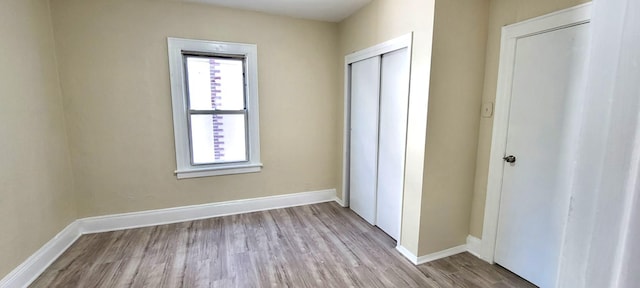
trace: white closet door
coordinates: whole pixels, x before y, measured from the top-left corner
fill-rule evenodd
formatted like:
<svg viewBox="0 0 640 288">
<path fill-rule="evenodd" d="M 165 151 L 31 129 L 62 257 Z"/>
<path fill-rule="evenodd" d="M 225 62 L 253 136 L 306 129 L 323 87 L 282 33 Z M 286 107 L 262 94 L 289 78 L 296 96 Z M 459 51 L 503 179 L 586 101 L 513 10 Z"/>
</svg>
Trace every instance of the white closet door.
<svg viewBox="0 0 640 288">
<path fill-rule="evenodd" d="M 378 166 L 377 199 L 377 218 L 376 225 L 397 241 L 400 235 L 402 201 L 404 178 L 404 172 L 409 84 L 409 59 L 408 50 L 406 48 L 382 55 L 381 68 L 381 88 Z"/>
<path fill-rule="evenodd" d="M 376 224 L 376 192 L 378 141 L 378 120 L 380 85 L 380 57 L 375 57 L 351 64 L 351 110 L 350 159 L 350 208 L 371 224 Z"/>
</svg>

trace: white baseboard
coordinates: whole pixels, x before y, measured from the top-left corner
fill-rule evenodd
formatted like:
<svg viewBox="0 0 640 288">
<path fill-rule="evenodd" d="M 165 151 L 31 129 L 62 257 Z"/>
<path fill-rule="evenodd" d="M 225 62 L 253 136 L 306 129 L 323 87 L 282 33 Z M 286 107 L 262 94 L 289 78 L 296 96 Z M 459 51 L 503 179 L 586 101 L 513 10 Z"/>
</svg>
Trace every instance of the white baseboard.
<svg viewBox="0 0 640 288">
<path fill-rule="evenodd" d="M 81 235 L 86 234 L 112 231 L 174 223 L 245 213 L 306 205 L 325 202 L 335 201 L 342 205 L 337 199 L 335 189 L 324 190 L 241 200 L 163 209 L 86 218 L 76 220 L 70 224 L 57 235 L 11 272 L 0 280 L 0 288 L 7 288 L 26 287 L 31 283 L 52 263 L 78 239 Z"/>
<path fill-rule="evenodd" d="M 462 245 L 451 248 L 430 254 L 418 257 L 406 248 L 402 246 L 398 245 L 396 248 L 402 255 L 415 265 L 418 265 L 426 263 L 461 253 L 466 252 L 466 245 Z"/>
<path fill-rule="evenodd" d="M 414 254 L 410 251 L 404 247 L 399 244 L 396 248 L 402 255 L 415 265 L 418 265 L 426 263 L 465 252 L 467 252 L 466 245 L 461 245 L 437 252 L 431 254 L 425 255 L 419 257 Z"/>
<path fill-rule="evenodd" d="M 96 233 L 128 229 L 161 225 L 216 217 L 297 206 L 319 203 L 324 202 L 335 201 L 336 195 L 335 189 L 325 190 L 256 198 L 188 206 L 111 215 L 79 219 L 80 224 L 83 234 Z"/>
<path fill-rule="evenodd" d="M 448 249 L 437 252 L 422 256 L 418 257 L 417 260 L 418 265 L 436 260 L 447 257 L 462 253 L 467 251 L 466 246 L 467 245 L 462 245 L 454 247 Z"/>
<path fill-rule="evenodd" d="M 334 199 L 334 201 L 340 205 L 341 207 L 345 207 L 345 208 L 347 207 L 344 201 L 336 196 Z"/>
<path fill-rule="evenodd" d="M 481 259 L 479 251 L 481 246 L 481 240 L 470 235 L 467 237 L 467 241 L 466 245 L 461 245 L 437 252 L 431 254 L 425 255 L 419 257 L 414 254 L 403 246 L 399 245 L 396 248 L 402 255 L 415 265 L 418 265 L 433 261 L 465 252 L 468 252 L 477 257 Z"/>
<path fill-rule="evenodd" d="M 467 251 L 471 254 L 481 259 L 482 259 L 480 251 L 481 251 L 482 243 L 480 239 L 475 237 L 469 234 L 466 240 L 467 242 Z"/>
<path fill-rule="evenodd" d="M 396 245 L 396 250 L 399 252 L 412 263 L 415 265 L 419 265 L 418 262 L 418 257 L 406 248 L 400 245 Z"/>
<path fill-rule="evenodd" d="M 80 237 L 81 233 L 78 225 L 76 220 L 67 226 L 26 260 L 7 275 L 0 280 L 0 287 L 5 288 L 27 287 L 31 283 L 65 251 Z"/>
</svg>

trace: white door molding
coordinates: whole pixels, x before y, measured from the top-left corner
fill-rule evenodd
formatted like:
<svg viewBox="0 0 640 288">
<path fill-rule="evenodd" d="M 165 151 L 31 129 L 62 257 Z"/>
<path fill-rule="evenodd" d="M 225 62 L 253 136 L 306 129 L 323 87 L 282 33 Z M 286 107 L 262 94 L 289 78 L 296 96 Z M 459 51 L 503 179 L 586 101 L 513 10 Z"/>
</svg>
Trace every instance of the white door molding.
<svg viewBox="0 0 640 288">
<path fill-rule="evenodd" d="M 517 39 L 590 22 L 591 16 L 591 3 L 581 5 L 549 14 L 504 27 L 502 31 L 501 48 L 495 111 L 490 158 L 487 189 L 480 256 L 484 260 L 490 263 L 494 262 L 495 245 L 496 241 L 504 167 L 503 159 L 505 155 L 512 88 Z"/>
</svg>

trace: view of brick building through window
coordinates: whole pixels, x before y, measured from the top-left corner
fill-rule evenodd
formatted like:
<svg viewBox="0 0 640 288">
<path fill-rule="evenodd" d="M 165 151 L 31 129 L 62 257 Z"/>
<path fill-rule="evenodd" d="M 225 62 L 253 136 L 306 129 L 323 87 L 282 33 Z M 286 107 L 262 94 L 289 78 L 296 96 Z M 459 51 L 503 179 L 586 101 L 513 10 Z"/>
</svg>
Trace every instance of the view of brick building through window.
<svg viewBox="0 0 640 288">
<path fill-rule="evenodd" d="M 243 60 L 212 57 L 190 56 L 187 59 L 187 66 L 190 118 L 190 123 L 192 162 L 196 164 L 203 164 L 237 162 L 247 161 L 245 113 L 244 80 Z"/>
</svg>

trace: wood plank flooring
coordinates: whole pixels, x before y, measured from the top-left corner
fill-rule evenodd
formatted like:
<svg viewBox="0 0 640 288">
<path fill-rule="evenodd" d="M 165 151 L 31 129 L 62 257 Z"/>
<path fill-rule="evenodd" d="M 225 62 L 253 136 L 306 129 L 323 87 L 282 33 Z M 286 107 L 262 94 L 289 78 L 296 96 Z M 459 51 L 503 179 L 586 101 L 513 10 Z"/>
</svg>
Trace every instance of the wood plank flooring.
<svg viewBox="0 0 640 288">
<path fill-rule="evenodd" d="M 467 253 L 460 254 L 415 267 L 395 250 L 395 241 L 380 230 L 368 224 L 350 210 L 333 203 L 322 203 L 313 205 L 267 211 L 137 229 L 87 235 L 82 236 L 29 287 L 536 287 L 498 266 L 490 265 Z"/>
</svg>

